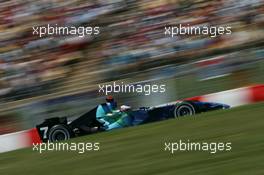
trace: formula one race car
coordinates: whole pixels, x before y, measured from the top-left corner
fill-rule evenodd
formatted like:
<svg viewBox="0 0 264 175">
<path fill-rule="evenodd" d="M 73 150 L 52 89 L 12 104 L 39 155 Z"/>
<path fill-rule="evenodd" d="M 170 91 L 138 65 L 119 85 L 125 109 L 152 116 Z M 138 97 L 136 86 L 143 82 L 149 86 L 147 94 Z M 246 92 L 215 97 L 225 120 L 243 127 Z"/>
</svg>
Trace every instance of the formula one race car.
<svg viewBox="0 0 264 175">
<path fill-rule="evenodd" d="M 46 119 L 44 122 L 36 126 L 41 139 L 43 142 L 52 141 L 50 142 L 57 141 L 66 140 L 74 137 L 91 134 L 96 132 L 105 131 L 103 126 L 96 118 L 96 113 L 98 106 L 87 112 L 71 122 L 67 121 L 66 117 Z M 209 111 L 223 109 L 227 109 L 231 107 L 225 104 L 194 101 L 179 101 L 171 103 L 153 107 L 142 107 L 138 109 L 132 111 L 129 116 L 132 121 L 132 126 L 134 126 L 153 122 L 158 121 L 190 115 L 195 115 L 195 114 Z"/>
</svg>

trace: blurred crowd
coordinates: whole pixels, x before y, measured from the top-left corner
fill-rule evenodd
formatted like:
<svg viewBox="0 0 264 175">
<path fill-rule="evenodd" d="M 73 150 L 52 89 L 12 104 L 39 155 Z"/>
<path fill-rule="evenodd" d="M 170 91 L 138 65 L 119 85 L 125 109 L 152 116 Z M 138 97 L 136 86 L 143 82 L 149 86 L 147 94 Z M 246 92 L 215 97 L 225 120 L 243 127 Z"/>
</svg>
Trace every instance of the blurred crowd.
<svg viewBox="0 0 264 175">
<path fill-rule="evenodd" d="M 28 96 L 33 96 L 57 92 L 52 88 L 66 86 L 70 78 L 77 81 L 70 81 L 71 87 L 78 81 L 86 81 L 80 85 L 89 84 L 90 78 L 92 83 L 120 78 L 122 74 L 144 70 L 159 66 L 160 61 L 164 64 L 176 63 L 181 64 L 196 58 L 197 53 L 207 55 L 209 51 L 217 49 L 226 49 L 254 43 L 261 43 L 263 39 L 264 9 L 264 1 L 258 0 L 214 0 L 210 1 L 200 0 L 99 0 L 90 1 L 86 0 L 74 0 L 70 1 L 56 0 L 0 0 L 0 93 L 3 97 Z M 34 26 L 43 26 L 49 24 L 57 24 L 63 26 L 100 26 L 101 33 L 98 37 L 55 36 L 39 37 L 32 34 Z M 203 35 L 191 35 L 179 36 L 172 38 L 164 35 L 164 26 L 176 26 L 180 24 L 195 26 L 232 26 L 232 35 L 223 35 L 213 38 Z M 92 74 L 92 72 L 108 70 L 116 73 Z M 89 77 L 82 80 L 81 76 Z"/>
<path fill-rule="evenodd" d="M 60 1 L 36 1 L 30 0 L 22 1 L 12 0 L 10 1 L 1 1 L 0 12 L 0 69 L 1 73 L 0 88 L 0 95 L 6 95 L 13 96 L 21 94 L 34 94 L 56 85 L 56 83 L 66 77 L 71 73 L 73 65 L 81 61 L 83 57 L 82 52 L 83 48 L 93 39 L 89 38 L 78 38 L 78 36 L 69 36 L 45 37 L 41 38 L 32 34 L 33 30 L 32 28 L 38 26 L 42 26 L 46 24 L 71 25 L 77 26 L 84 25 L 97 17 L 114 9 L 110 4 L 102 4 L 92 1 L 72 1 L 68 2 Z"/>
<path fill-rule="evenodd" d="M 0 94 L 1 98 L 0 135 L 18 130 L 29 128 L 35 125 L 32 121 L 41 120 L 52 115 L 71 113 L 77 115 L 82 111 L 86 111 L 88 106 L 92 107 L 101 101 L 100 97 L 96 97 L 97 90 L 89 86 L 114 80 L 129 79 L 144 81 L 152 80 L 161 81 L 176 74 L 178 78 L 177 82 L 173 80 L 166 81 L 168 86 L 168 93 L 159 97 L 148 97 L 154 101 L 159 98 L 159 103 L 164 102 L 194 95 L 222 90 L 229 88 L 228 83 L 220 81 L 213 85 L 209 83 L 201 84 L 202 81 L 225 75 L 234 74 L 232 81 L 237 86 L 241 86 L 255 82 L 256 74 L 252 74 L 252 70 L 259 66 L 258 62 L 264 58 L 263 40 L 264 36 L 264 0 L 139 0 L 73 0 L 69 1 L 59 0 L 0 0 Z M 193 26 L 214 26 L 231 27 L 232 35 L 217 35 L 217 37 L 210 37 L 206 35 L 179 35 L 172 38 L 164 34 L 166 26 L 179 26 L 179 24 Z M 49 25 L 84 27 L 89 26 L 100 26 L 100 32 L 99 36 L 92 36 L 80 37 L 76 35 L 53 35 L 41 37 L 33 34 L 33 28 Z M 41 97 L 48 94 L 54 99 L 58 93 L 63 96 L 63 100 L 50 99 L 53 103 L 41 101 L 39 105 L 22 108 L 12 107 L 9 102 L 20 102 L 16 100 L 32 97 Z M 139 102 L 143 105 L 147 105 L 148 100 L 144 97 L 123 94 L 125 96 L 117 95 L 122 102 Z M 66 94 L 78 93 L 84 90 L 92 95 L 67 103 L 65 102 Z M 196 76 L 189 76 L 183 77 L 184 73 L 194 71 Z M 259 68 L 256 72 L 260 73 L 263 68 Z"/>
</svg>

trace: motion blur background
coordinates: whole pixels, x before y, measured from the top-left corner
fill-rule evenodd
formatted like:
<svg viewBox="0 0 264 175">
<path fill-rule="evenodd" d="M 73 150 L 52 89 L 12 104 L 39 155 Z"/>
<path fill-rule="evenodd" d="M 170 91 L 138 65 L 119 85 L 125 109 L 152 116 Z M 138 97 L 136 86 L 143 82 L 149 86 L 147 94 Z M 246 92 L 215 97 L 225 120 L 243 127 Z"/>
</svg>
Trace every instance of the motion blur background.
<svg viewBox="0 0 264 175">
<path fill-rule="evenodd" d="M 75 117 L 103 102 L 105 97 L 98 93 L 98 85 L 115 81 L 130 83 L 166 84 L 166 92 L 162 94 L 153 94 L 149 96 L 142 94 L 113 94 L 119 104 L 128 104 L 134 107 L 155 105 L 188 97 L 221 91 L 264 82 L 264 49 L 263 45 L 264 33 L 264 0 L 258 0 L 142 0 L 138 1 L 132 0 L 73 0 L 69 1 L 57 0 L 0 0 L 0 134 L 31 128 L 45 118 L 60 116 L 71 116 Z M 42 26 L 56 24 L 63 26 L 72 25 L 77 26 L 100 26 L 100 35 L 81 38 L 77 36 L 50 36 L 41 38 L 32 34 L 34 26 Z M 180 24 L 194 26 L 232 26 L 232 35 L 220 35 L 214 38 L 208 36 L 188 35 L 171 38 L 164 35 L 164 26 L 176 26 Z"/>
</svg>

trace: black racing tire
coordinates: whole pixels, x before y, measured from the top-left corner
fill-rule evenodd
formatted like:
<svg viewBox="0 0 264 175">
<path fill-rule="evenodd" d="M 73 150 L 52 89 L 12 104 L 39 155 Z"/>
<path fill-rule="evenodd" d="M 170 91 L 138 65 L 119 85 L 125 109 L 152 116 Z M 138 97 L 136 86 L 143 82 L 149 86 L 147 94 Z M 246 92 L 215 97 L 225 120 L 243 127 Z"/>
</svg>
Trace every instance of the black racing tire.
<svg viewBox="0 0 264 175">
<path fill-rule="evenodd" d="M 188 116 L 195 115 L 196 112 L 194 106 L 191 104 L 187 102 L 183 102 L 181 103 L 176 105 L 175 109 L 174 110 L 174 116 L 175 118 L 184 116 Z"/>
<path fill-rule="evenodd" d="M 50 142 L 61 141 L 67 140 L 70 139 L 71 135 L 69 130 L 66 126 L 59 124 L 60 125 L 56 125 L 51 128 L 49 132 L 48 138 Z"/>
</svg>

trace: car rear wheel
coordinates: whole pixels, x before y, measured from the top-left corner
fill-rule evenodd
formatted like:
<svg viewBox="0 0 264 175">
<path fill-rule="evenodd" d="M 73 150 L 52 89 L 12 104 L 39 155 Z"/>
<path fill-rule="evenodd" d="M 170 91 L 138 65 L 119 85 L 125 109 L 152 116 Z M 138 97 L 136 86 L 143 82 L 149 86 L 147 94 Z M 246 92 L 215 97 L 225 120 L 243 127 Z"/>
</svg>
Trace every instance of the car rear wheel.
<svg viewBox="0 0 264 175">
<path fill-rule="evenodd" d="M 181 103 L 180 105 L 176 106 L 176 107 L 174 111 L 174 116 L 175 118 L 178 117 L 192 115 L 196 114 L 195 113 L 195 109 L 192 104 L 185 102 Z"/>
<path fill-rule="evenodd" d="M 56 125 L 52 127 L 49 132 L 49 141 L 53 142 L 56 141 L 61 141 L 70 139 L 70 133 L 68 129 L 63 125 Z"/>
</svg>

